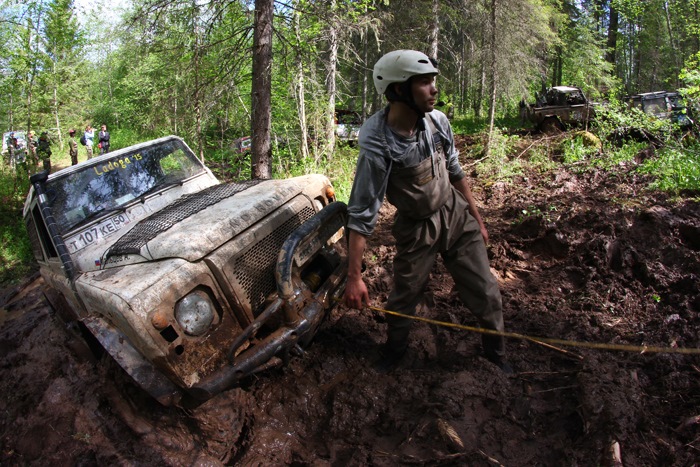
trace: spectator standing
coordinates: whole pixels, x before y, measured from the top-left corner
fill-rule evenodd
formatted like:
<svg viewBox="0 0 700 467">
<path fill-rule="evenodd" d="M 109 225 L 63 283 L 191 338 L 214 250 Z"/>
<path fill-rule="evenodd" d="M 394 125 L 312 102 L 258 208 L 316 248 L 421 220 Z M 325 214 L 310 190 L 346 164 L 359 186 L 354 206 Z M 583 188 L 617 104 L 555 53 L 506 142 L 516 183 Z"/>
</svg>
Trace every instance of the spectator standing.
<svg viewBox="0 0 700 467">
<path fill-rule="evenodd" d="M 50 158 L 52 154 L 48 133 L 45 131 L 41 133 L 41 134 L 37 143 L 37 156 L 41 159 L 43 163 L 43 167 L 44 171 L 48 171 L 50 174 L 51 168 L 51 163 Z"/>
<path fill-rule="evenodd" d="M 69 142 L 68 140 L 69 153 L 71 160 L 71 165 L 76 165 L 78 162 L 78 143 L 75 138 L 76 130 L 71 128 L 69 131 Z"/>
<path fill-rule="evenodd" d="M 33 174 L 38 164 L 36 153 L 37 142 L 34 138 L 35 134 L 34 131 L 29 131 L 27 135 L 27 140 L 26 144 L 27 152 L 27 168 L 29 175 Z"/>
<path fill-rule="evenodd" d="M 110 140 L 110 135 L 107 129 L 106 125 L 103 124 L 99 133 L 98 134 L 98 141 L 99 139 L 98 145 L 100 150 L 100 154 L 104 154 L 109 152 Z"/>
<path fill-rule="evenodd" d="M 87 154 L 87 158 L 89 161 L 93 156 L 94 134 L 94 130 L 89 123 L 85 129 L 84 135 L 85 143 Z"/>
<path fill-rule="evenodd" d="M 9 157 L 9 161 L 11 165 L 15 163 L 15 152 L 17 141 L 14 135 L 14 132 L 11 132 L 8 136 L 6 143 L 7 148 Z"/>
</svg>

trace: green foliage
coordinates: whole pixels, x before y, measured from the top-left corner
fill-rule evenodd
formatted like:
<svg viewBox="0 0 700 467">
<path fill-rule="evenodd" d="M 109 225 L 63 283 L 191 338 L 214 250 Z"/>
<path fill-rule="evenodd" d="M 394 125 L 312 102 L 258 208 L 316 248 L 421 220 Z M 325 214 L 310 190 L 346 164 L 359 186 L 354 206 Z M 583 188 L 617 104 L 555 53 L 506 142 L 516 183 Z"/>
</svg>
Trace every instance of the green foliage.
<svg viewBox="0 0 700 467">
<path fill-rule="evenodd" d="M 685 86 L 678 91 L 687 99 L 688 108 L 696 109 L 700 108 L 700 51 L 690 57 L 686 62 L 684 67 L 679 75 Z"/>
<path fill-rule="evenodd" d="M 532 168 L 543 173 L 555 169 L 559 164 L 553 160 L 548 151 L 548 147 L 537 146 L 529 151 L 528 165 Z"/>
<path fill-rule="evenodd" d="M 541 208 L 538 206 L 531 205 L 526 209 L 522 209 L 514 223 L 519 224 L 530 218 L 539 218 L 543 219 L 546 223 L 550 224 L 558 219 L 557 212 L 557 206 L 551 205 Z"/>
<path fill-rule="evenodd" d="M 636 108 L 628 108 L 625 103 L 611 102 L 609 106 L 597 108 L 596 125 L 598 135 L 603 143 L 603 147 L 618 145 L 624 142 L 633 140 L 650 142 L 665 143 L 671 140 L 676 129 L 670 120 L 656 118 L 643 112 Z"/>
<path fill-rule="evenodd" d="M 649 147 L 648 143 L 637 141 L 627 141 L 619 147 L 613 147 L 608 149 L 607 151 L 598 153 L 591 161 L 594 166 L 605 169 L 610 169 L 622 163 L 633 161 L 640 152 L 641 151 Z"/>
<path fill-rule="evenodd" d="M 0 166 L 0 286 L 15 282 L 25 276 L 32 266 L 32 255 L 28 237 L 22 218 L 23 201 L 29 188 L 29 182 L 25 172 L 21 170 L 14 171 L 3 161 Z"/>
<path fill-rule="evenodd" d="M 559 149 L 562 153 L 563 160 L 565 164 L 572 164 L 589 159 L 600 151 L 599 144 L 592 144 L 591 139 L 585 132 L 574 133 L 571 138 L 567 138 L 561 141 Z"/>
<path fill-rule="evenodd" d="M 490 154 L 477 163 L 476 168 L 480 177 L 484 177 L 493 182 L 497 181 L 510 180 L 514 177 L 523 173 L 523 161 L 519 158 L 509 158 L 513 155 L 517 153 L 516 149 L 521 137 L 515 135 L 509 136 L 498 129 L 494 129 L 490 142 Z"/>
<path fill-rule="evenodd" d="M 223 149 L 217 149 L 209 153 L 205 156 L 206 164 L 212 171 L 217 178 L 222 181 L 234 181 L 249 180 L 251 177 L 251 171 L 250 152 L 239 153 L 231 148 L 225 148 Z"/>
<path fill-rule="evenodd" d="M 692 191 L 696 192 L 700 191 L 700 147 L 697 143 L 690 148 L 674 147 L 669 147 L 658 150 L 656 158 L 646 161 L 640 169 L 640 172 L 655 175 L 655 180 L 650 187 L 676 194 L 682 191 Z"/>
<path fill-rule="evenodd" d="M 347 145 L 335 146 L 337 147 L 332 159 L 332 163 L 328 161 L 324 161 L 320 167 L 320 172 L 328 176 L 334 186 L 337 199 L 347 203 L 352 187 L 356 165 L 359 153 L 359 148 Z"/>
</svg>

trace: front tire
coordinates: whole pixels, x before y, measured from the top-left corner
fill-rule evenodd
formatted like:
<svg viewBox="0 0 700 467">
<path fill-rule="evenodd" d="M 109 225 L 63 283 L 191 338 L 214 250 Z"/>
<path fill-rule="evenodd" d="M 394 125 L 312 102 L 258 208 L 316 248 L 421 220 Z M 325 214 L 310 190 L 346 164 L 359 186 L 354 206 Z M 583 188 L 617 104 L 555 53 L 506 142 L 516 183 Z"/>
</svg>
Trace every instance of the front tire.
<svg viewBox="0 0 700 467">
<path fill-rule="evenodd" d="M 559 134 L 563 131 L 563 127 L 559 121 L 556 117 L 548 117 L 541 123 L 540 127 L 540 131 L 546 135 L 551 136 Z"/>
</svg>

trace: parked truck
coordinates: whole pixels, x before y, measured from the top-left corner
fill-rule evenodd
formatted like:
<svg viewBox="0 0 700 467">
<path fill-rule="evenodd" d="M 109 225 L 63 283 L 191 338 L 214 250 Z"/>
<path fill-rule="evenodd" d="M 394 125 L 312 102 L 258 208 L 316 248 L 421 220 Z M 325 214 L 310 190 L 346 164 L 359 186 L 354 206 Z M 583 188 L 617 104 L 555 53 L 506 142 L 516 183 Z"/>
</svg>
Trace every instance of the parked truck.
<svg viewBox="0 0 700 467">
<path fill-rule="evenodd" d="M 573 126 L 585 125 L 593 119 L 595 115 L 594 104 L 590 102 L 580 88 L 572 86 L 554 86 L 541 93 L 537 93 L 535 104 L 529 104 L 521 103 L 521 112 L 524 112 L 524 118 L 530 121 L 535 128 L 547 134 L 557 133 Z"/>
</svg>

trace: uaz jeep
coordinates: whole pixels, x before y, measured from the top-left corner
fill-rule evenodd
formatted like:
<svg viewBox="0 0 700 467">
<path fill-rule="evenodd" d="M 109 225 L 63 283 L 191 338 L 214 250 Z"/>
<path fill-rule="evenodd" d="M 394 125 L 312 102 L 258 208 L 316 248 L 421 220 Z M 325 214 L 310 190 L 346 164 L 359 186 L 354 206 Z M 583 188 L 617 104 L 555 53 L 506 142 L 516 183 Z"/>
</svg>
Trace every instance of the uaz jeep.
<svg viewBox="0 0 700 467">
<path fill-rule="evenodd" d="M 569 86 L 555 86 L 541 94 L 537 94 L 536 104 L 532 105 L 527 105 L 524 109 L 526 116 L 534 125 L 538 129 L 548 135 L 565 129 L 570 126 L 585 124 L 594 118 L 595 114 L 594 104 L 589 101 L 580 88 Z"/>
<path fill-rule="evenodd" d="M 278 365 L 309 341 L 343 289 L 347 272 L 342 241 L 347 207 L 336 200 L 329 179 L 319 174 L 286 179 L 221 184 L 179 137 L 170 136 L 96 157 L 47 176 L 46 172 L 34 175 L 23 213 L 35 257 L 47 286 L 46 295 L 60 319 L 98 342 L 138 384 L 164 405 L 202 401 L 238 384 L 248 375 Z"/>
</svg>

